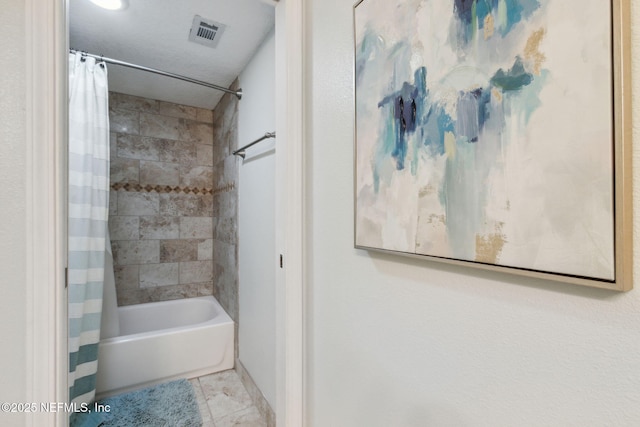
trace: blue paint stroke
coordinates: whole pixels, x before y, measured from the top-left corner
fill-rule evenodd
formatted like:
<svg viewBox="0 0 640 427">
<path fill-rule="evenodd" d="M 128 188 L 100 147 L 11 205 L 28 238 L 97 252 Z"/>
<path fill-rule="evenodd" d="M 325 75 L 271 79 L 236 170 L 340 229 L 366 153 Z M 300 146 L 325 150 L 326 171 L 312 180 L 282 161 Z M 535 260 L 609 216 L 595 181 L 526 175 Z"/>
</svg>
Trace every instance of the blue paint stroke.
<svg viewBox="0 0 640 427">
<path fill-rule="evenodd" d="M 437 102 L 429 104 L 429 108 L 424 125 L 423 143 L 429 150 L 429 154 L 432 156 L 444 154 L 444 138 L 446 132 L 454 132 L 455 125 L 453 120 L 446 112 L 443 105 Z"/>
<path fill-rule="evenodd" d="M 503 69 L 499 69 L 490 80 L 491 84 L 505 91 L 517 91 L 530 84 L 533 80 L 533 75 L 525 70 L 524 66 L 520 57 L 518 56 L 515 60 L 514 64 L 511 69 L 505 72 Z"/>
<path fill-rule="evenodd" d="M 519 22 L 528 18 L 540 7 L 540 0 L 504 0 L 507 12 L 507 18 L 506 27 L 500 31 L 503 36 L 510 32 L 513 27 Z"/>
<path fill-rule="evenodd" d="M 487 105 L 490 100 L 490 91 L 480 88 L 475 90 L 465 92 L 461 92 L 457 102 L 457 117 L 455 129 L 457 136 L 466 140 L 466 142 L 474 143 L 478 142 L 480 133 L 484 125 L 490 114 L 487 109 Z"/>
<path fill-rule="evenodd" d="M 540 6 L 540 0 L 454 0 L 453 9 L 458 22 L 459 28 L 458 43 L 463 47 L 476 38 L 476 24 L 478 29 L 484 28 L 485 19 L 488 15 L 492 15 L 496 19 L 500 14 L 504 14 L 504 23 L 499 19 L 494 29 L 503 37 L 511 31 L 516 24 L 530 17 Z"/>
<path fill-rule="evenodd" d="M 481 203 L 482 196 L 480 189 L 482 183 L 478 182 L 478 178 L 476 155 L 478 147 L 474 144 L 470 144 L 460 138 L 456 142 L 456 156 L 446 158 L 445 174 L 439 194 L 440 200 L 445 209 L 447 234 L 452 253 L 457 257 L 464 259 L 474 259 L 475 249 L 474 245 L 468 242 L 475 242 L 475 235 L 479 226 L 479 220 L 482 216 Z"/>
<path fill-rule="evenodd" d="M 432 102 L 426 83 L 427 71 L 425 67 L 421 67 L 414 72 L 414 83 L 403 82 L 401 89 L 386 96 L 378 103 L 378 107 L 384 110 L 385 123 L 379 143 L 377 160 L 374 169 L 374 183 L 378 182 L 385 156 L 391 156 L 395 161 L 395 169 L 400 171 L 406 168 L 405 161 L 411 145 L 416 153 L 426 147 L 429 156 L 444 155 L 444 139 L 447 132 L 453 133 L 455 129 L 455 122 L 446 112 L 444 106 L 437 102 Z M 414 154 L 411 166 L 411 174 L 416 176 L 418 156 Z"/>
<path fill-rule="evenodd" d="M 460 21 L 467 25 L 471 24 L 472 20 L 472 14 L 473 16 L 472 10 L 476 0 L 454 0 L 454 9 Z"/>
<path fill-rule="evenodd" d="M 423 68 L 416 71 L 414 84 L 404 82 L 400 90 L 382 99 L 378 104 L 379 109 L 391 105 L 391 113 L 393 117 L 393 123 L 395 144 L 391 154 L 396 161 L 396 170 L 403 170 L 405 166 L 405 160 L 407 153 L 408 142 L 407 141 L 408 134 L 415 133 L 418 115 L 418 102 L 422 104 L 426 95 L 425 80 L 427 70 Z"/>
</svg>

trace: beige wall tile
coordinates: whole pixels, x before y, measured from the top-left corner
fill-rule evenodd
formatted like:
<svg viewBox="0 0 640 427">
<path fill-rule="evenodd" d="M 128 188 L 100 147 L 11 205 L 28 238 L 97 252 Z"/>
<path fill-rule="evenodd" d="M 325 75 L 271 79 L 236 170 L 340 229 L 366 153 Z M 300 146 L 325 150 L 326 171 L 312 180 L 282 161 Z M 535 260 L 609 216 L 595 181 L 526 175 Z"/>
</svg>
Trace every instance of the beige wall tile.
<svg viewBox="0 0 640 427">
<path fill-rule="evenodd" d="M 221 218 L 237 218 L 237 210 L 238 200 L 237 189 L 235 189 L 230 191 L 224 192 L 214 195 L 214 205 L 213 216 Z"/>
<path fill-rule="evenodd" d="M 212 123 L 213 123 L 213 112 L 214 111 L 205 109 L 199 108 L 197 110 L 197 115 L 196 120 L 201 122 Z"/>
<path fill-rule="evenodd" d="M 196 164 L 197 160 L 197 148 L 194 144 L 190 142 L 134 135 L 119 134 L 117 143 L 118 149 L 118 156 L 135 159 L 185 164 Z"/>
<path fill-rule="evenodd" d="M 217 127 L 214 122 L 213 128 L 212 143 L 213 150 L 214 166 L 216 161 L 220 161 L 228 156 L 241 146 L 237 145 L 238 141 L 236 141 L 236 145 L 230 147 L 226 138 L 225 137 L 225 132 L 221 127 Z"/>
<path fill-rule="evenodd" d="M 198 166 L 182 165 L 180 168 L 180 185 L 185 187 L 206 188 L 213 188 L 213 168 L 208 166 Z"/>
<path fill-rule="evenodd" d="M 159 161 L 162 148 L 162 140 L 160 139 L 136 135 L 118 134 L 117 143 L 117 153 L 119 157 L 143 160 Z"/>
<path fill-rule="evenodd" d="M 212 124 L 188 120 L 184 120 L 182 124 L 183 128 L 179 139 L 200 144 L 213 145 L 213 128 Z"/>
<path fill-rule="evenodd" d="M 117 133 L 115 132 L 110 132 L 110 160 L 113 161 L 117 156 Z"/>
<path fill-rule="evenodd" d="M 213 212 L 213 195 L 180 194 L 170 194 L 160 194 L 160 211 L 161 215 L 174 216 L 198 216 L 200 217 L 211 216 Z"/>
<path fill-rule="evenodd" d="M 151 295 L 148 289 L 131 289 L 127 290 L 123 290 L 118 292 L 117 297 L 118 306 L 125 306 L 144 303 L 152 302 Z"/>
<path fill-rule="evenodd" d="M 149 289 L 151 301 L 163 301 L 187 298 L 191 298 L 199 296 L 199 284 L 180 284 L 182 285 L 165 286 L 161 286 Z"/>
<path fill-rule="evenodd" d="M 240 141 L 238 138 L 238 132 L 237 128 L 231 128 L 228 132 L 227 141 L 229 145 L 230 151 L 231 152 L 235 150 L 237 146 L 243 146 L 252 141 Z"/>
<path fill-rule="evenodd" d="M 160 264 L 149 264 L 140 266 L 140 288 L 145 288 L 170 285 L 177 285 L 179 282 L 179 263 L 162 263 Z"/>
<path fill-rule="evenodd" d="M 235 244 L 237 241 L 237 222 L 236 218 L 220 218 L 217 220 L 214 232 L 214 238 L 220 241 L 231 244 Z"/>
<path fill-rule="evenodd" d="M 180 165 L 173 163 L 146 161 L 140 161 L 140 183 L 143 185 L 161 185 L 178 186 L 180 183 Z"/>
<path fill-rule="evenodd" d="M 154 114 L 140 113 L 140 134 L 144 136 L 167 139 L 178 140 L 186 140 L 180 137 L 182 132 L 184 132 L 184 119 L 162 116 Z"/>
<path fill-rule="evenodd" d="M 140 219 L 140 239 L 175 239 L 179 238 L 179 230 L 180 222 L 178 217 L 158 216 L 142 216 Z"/>
<path fill-rule="evenodd" d="M 114 108 L 110 108 L 109 113 L 110 127 L 110 131 L 113 132 L 135 134 L 139 134 L 140 127 L 139 126 L 139 120 L 140 114 L 136 111 Z"/>
<path fill-rule="evenodd" d="M 233 319 L 238 320 L 238 289 L 237 250 L 233 236 L 237 227 L 237 215 L 238 195 L 237 188 L 214 195 L 213 208 L 213 215 L 216 220 L 215 230 L 216 236 L 213 241 L 213 279 L 214 287 L 213 294 Z M 215 188 L 220 188 L 228 184 L 237 183 L 240 160 L 234 156 L 230 152 L 251 141 L 239 141 L 237 133 L 237 113 L 238 101 L 232 96 L 225 95 L 213 112 L 213 180 Z M 218 221 L 221 227 L 218 231 Z"/>
<path fill-rule="evenodd" d="M 177 118 L 183 118 L 187 119 L 196 120 L 197 118 L 197 108 L 189 106 L 183 105 L 167 102 L 160 101 L 159 106 L 160 104 L 159 114 Z"/>
<path fill-rule="evenodd" d="M 147 112 L 150 113 L 157 113 L 159 109 L 159 101 L 141 97 L 114 92 L 109 92 L 109 108 L 124 109 Z"/>
<path fill-rule="evenodd" d="M 213 239 L 206 239 L 198 241 L 198 260 L 213 260 Z"/>
<path fill-rule="evenodd" d="M 109 216 L 116 215 L 117 213 L 118 194 L 117 191 L 110 190 L 109 195 Z"/>
<path fill-rule="evenodd" d="M 159 157 L 160 160 L 166 162 L 177 163 L 187 165 L 193 165 L 197 163 L 197 149 L 196 145 L 190 142 L 170 140 L 162 140 L 162 146 Z"/>
<path fill-rule="evenodd" d="M 160 243 L 160 262 L 196 261 L 198 257 L 198 240 L 162 240 Z"/>
<path fill-rule="evenodd" d="M 213 239 L 213 259 L 216 264 L 224 268 L 225 272 L 232 273 L 237 273 L 237 245 L 228 243 Z"/>
<path fill-rule="evenodd" d="M 237 128 L 237 120 L 238 108 L 239 100 L 232 95 L 225 95 L 214 111 L 214 124 L 217 120 L 225 129 L 232 129 Z"/>
<path fill-rule="evenodd" d="M 207 145 L 199 144 L 196 146 L 197 152 L 197 158 L 196 162 L 198 165 L 209 166 L 213 166 L 213 145 Z"/>
<path fill-rule="evenodd" d="M 111 240 L 139 240 L 139 216 L 120 216 L 118 215 L 109 217 L 109 233 Z"/>
<path fill-rule="evenodd" d="M 124 240 L 122 241 L 112 241 L 112 247 L 115 264 L 120 266 L 124 265 L 149 264 L 159 263 L 160 259 L 160 245 L 158 240 L 140 241 L 131 240 L 129 241 Z"/>
<path fill-rule="evenodd" d="M 206 282 L 197 284 L 199 285 L 198 292 L 199 296 L 206 296 L 213 295 L 213 283 L 212 281 L 210 282 Z"/>
<path fill-rule="evenodd" d="M 214 165 L 212 169 L 213 171 L 213 187 L 216 188 L 222 187 L 226 184 L 224 180 L 224 161 L 217 161 L 214 157 Z"/>
<path fill-rule="evenodd" d="M 238 180 L 238 170 L 240 163 L 238 157 L 234 156 L 229 156 L 224 159 L 223 176 L 222 180 L 224 183 L 235 182 Z"/>
<path fill-rule="evenodd" d="M 110 164 L 110 183 L 139 183 L 140 162 L 138 160 L 116 157 L 112 157 Z"/>
<path fill-rule="evenodd" d="M 237 273 L 223 269 L 218 265 L 214 263 L 214 273 L 213 277 L 214 289 L 213 294 L 220 303 L 224 309 L 234 321 L 238 322 L 238 315 L 239 311 L 238 302 L 238 290 Z"/>
<path fill-rule="evenodd" d="M 223 193 L 219 193 L 217 194 L 213 194 L 213 209 L 212 216 L 215 218 L 219 218 L 220 216 L 221 209 L 220 202 L 221 197 Z"/>
<path fill-rule="evenodd" d="M 180 217 L 180 239 L 191 238 L 211 238 L 213 235 L 213 221 L 211 217 Z"/>
<path fill-rule="evenodd" d="M 213 263 L 210 261 L 195 261 L 191 262 L 180 262 L 180 284 L 191 283 L 211 282 L 213 278 Z"/>
<path fill-rule="evenodd" d="M 117 288 L 118 290 L 131 289 L 139 289 L 139 265 L 126 265 L 124 266 L 114 266 L 115 282 L 116 280 Z"/>
<path fill-rule="evenodd" d="M 118 215 L 157 215 L 159 212 L 159 194 L 155 193 L 137 192 L 130 192 L 120 191 L 118 194 Z"/>
</svg>

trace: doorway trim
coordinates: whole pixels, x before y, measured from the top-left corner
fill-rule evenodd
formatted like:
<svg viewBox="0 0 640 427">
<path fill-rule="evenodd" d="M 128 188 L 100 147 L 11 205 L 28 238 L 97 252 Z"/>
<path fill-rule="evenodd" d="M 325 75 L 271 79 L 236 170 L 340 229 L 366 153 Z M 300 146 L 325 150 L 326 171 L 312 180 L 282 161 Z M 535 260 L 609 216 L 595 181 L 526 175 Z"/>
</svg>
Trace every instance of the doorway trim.
<svg viewBox="0 0 640 427">
<path fill-rule="evenodd" d="M 283 254 L 283 260 L 273 260 L 281 267 L 276 269 L 276 422 L 278 426 L 295 427 L 305 426 L 305 373 L 306 347 L 304 334 L 305 328 L 305 292 L 304 209 L 305 191 L 304 168 L 305 149 L 304 136 L 305 99 L 304 94 L 304 49 L 305 41 L 304 0 L 280 0 L 276 8 L 276 125 L 279 143 L 276 155 L 276 254 Z"/>
<path fill-rule="evenodd" d="M 26 413 L 26 426 L 67 425 L 67 413 L 63 410 L 46 412 L 39 405 L 43 403 L 64 403 L 68 401 L 67 373 L 68 362 L 67 345 L 67 314 L 65 281 L 66 251 L 66 206 L 67 88 L 66 77 L 67 73 L 66 54 L 67 45 L 66 26 L 66 0 L 52 2 L 48 0 L 25 0 L 26 41 L 25 46 L 26 72 L 26 137 L 27 165 L 26 169 L 27 215 L 26 291 L 27 297 L 26 402 L 38 404 L 38 411 Z"/>
<path fill-rule="evenodd" d="M 67 71 L 68 35 L 68 0 L 25 0 L 26 41 L 25 45 L 27 101 L 26 112 L 27 124 L 26 147 L 28 159 L 26 172 L 27 210 L 27 333 L 27 401 L 38 403 L 58 402 L 63 404 L 68 401 L 67 370 L 68 366 L 67 307 L 65 280 L 67 228 L 67 124 L 68 120 Z M 286 115 L 283 177 L 286 181 L 281 206 L 285 209 L 282 247 L 288 263 L 278 283 L 277 303 L 282 314 L 277 320 L 277 426 L 304 426 L 304 361 L 305 354 L 304 331 L 304 204 L 304 76 L 304 15 L 303 0 L 282 0 L 276 7 L 276 13 L 283 18 L 286 35 L 285 65 L 286 71 Z M 63 427 L 67 425 L 67 412 L 38 412 L 26 413 L 26 426 L 50 425 Z"/>
</svg>

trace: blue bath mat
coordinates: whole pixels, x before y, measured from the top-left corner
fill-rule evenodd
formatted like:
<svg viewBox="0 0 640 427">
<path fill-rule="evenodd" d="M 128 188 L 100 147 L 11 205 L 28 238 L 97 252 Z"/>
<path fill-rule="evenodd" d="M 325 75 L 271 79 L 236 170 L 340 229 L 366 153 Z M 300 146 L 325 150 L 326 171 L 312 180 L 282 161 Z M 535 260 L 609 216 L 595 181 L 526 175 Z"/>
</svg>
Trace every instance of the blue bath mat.
<svg viewBox="0 0 640 427">
<path fill-rule="evenodd" d="M 101 415 L 102 423 L 96 424 L 102 427 L 195 427 L 203 425 L 193 387 L 187 380 L 181 379 L 136 391 L 115 396 L 97 401 L 98 405 L 109 405 L 111 411 L 107 412 L 91 413 L 91 415 Z M 88 416 L 86 421 L 91 422 Z"/>
</svg>

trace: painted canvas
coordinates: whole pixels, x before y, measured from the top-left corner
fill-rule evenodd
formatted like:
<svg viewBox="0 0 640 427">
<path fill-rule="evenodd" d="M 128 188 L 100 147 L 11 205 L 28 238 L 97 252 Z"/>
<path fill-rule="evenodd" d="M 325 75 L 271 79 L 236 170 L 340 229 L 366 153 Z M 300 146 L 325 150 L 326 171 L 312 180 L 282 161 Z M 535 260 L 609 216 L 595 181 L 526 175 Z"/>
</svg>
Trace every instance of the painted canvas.
<svg viewBox="0 0 640 427">
<path fill-rule="evenodd" d="M 354 7 L 356 119 L 355 246 L 382 250 L 608 281 L 614 280 L 614 156 L 613 151 L 611 6 L 607 1 L 591 2 L 576 0 L 364 0 Z"/>
</svg>

